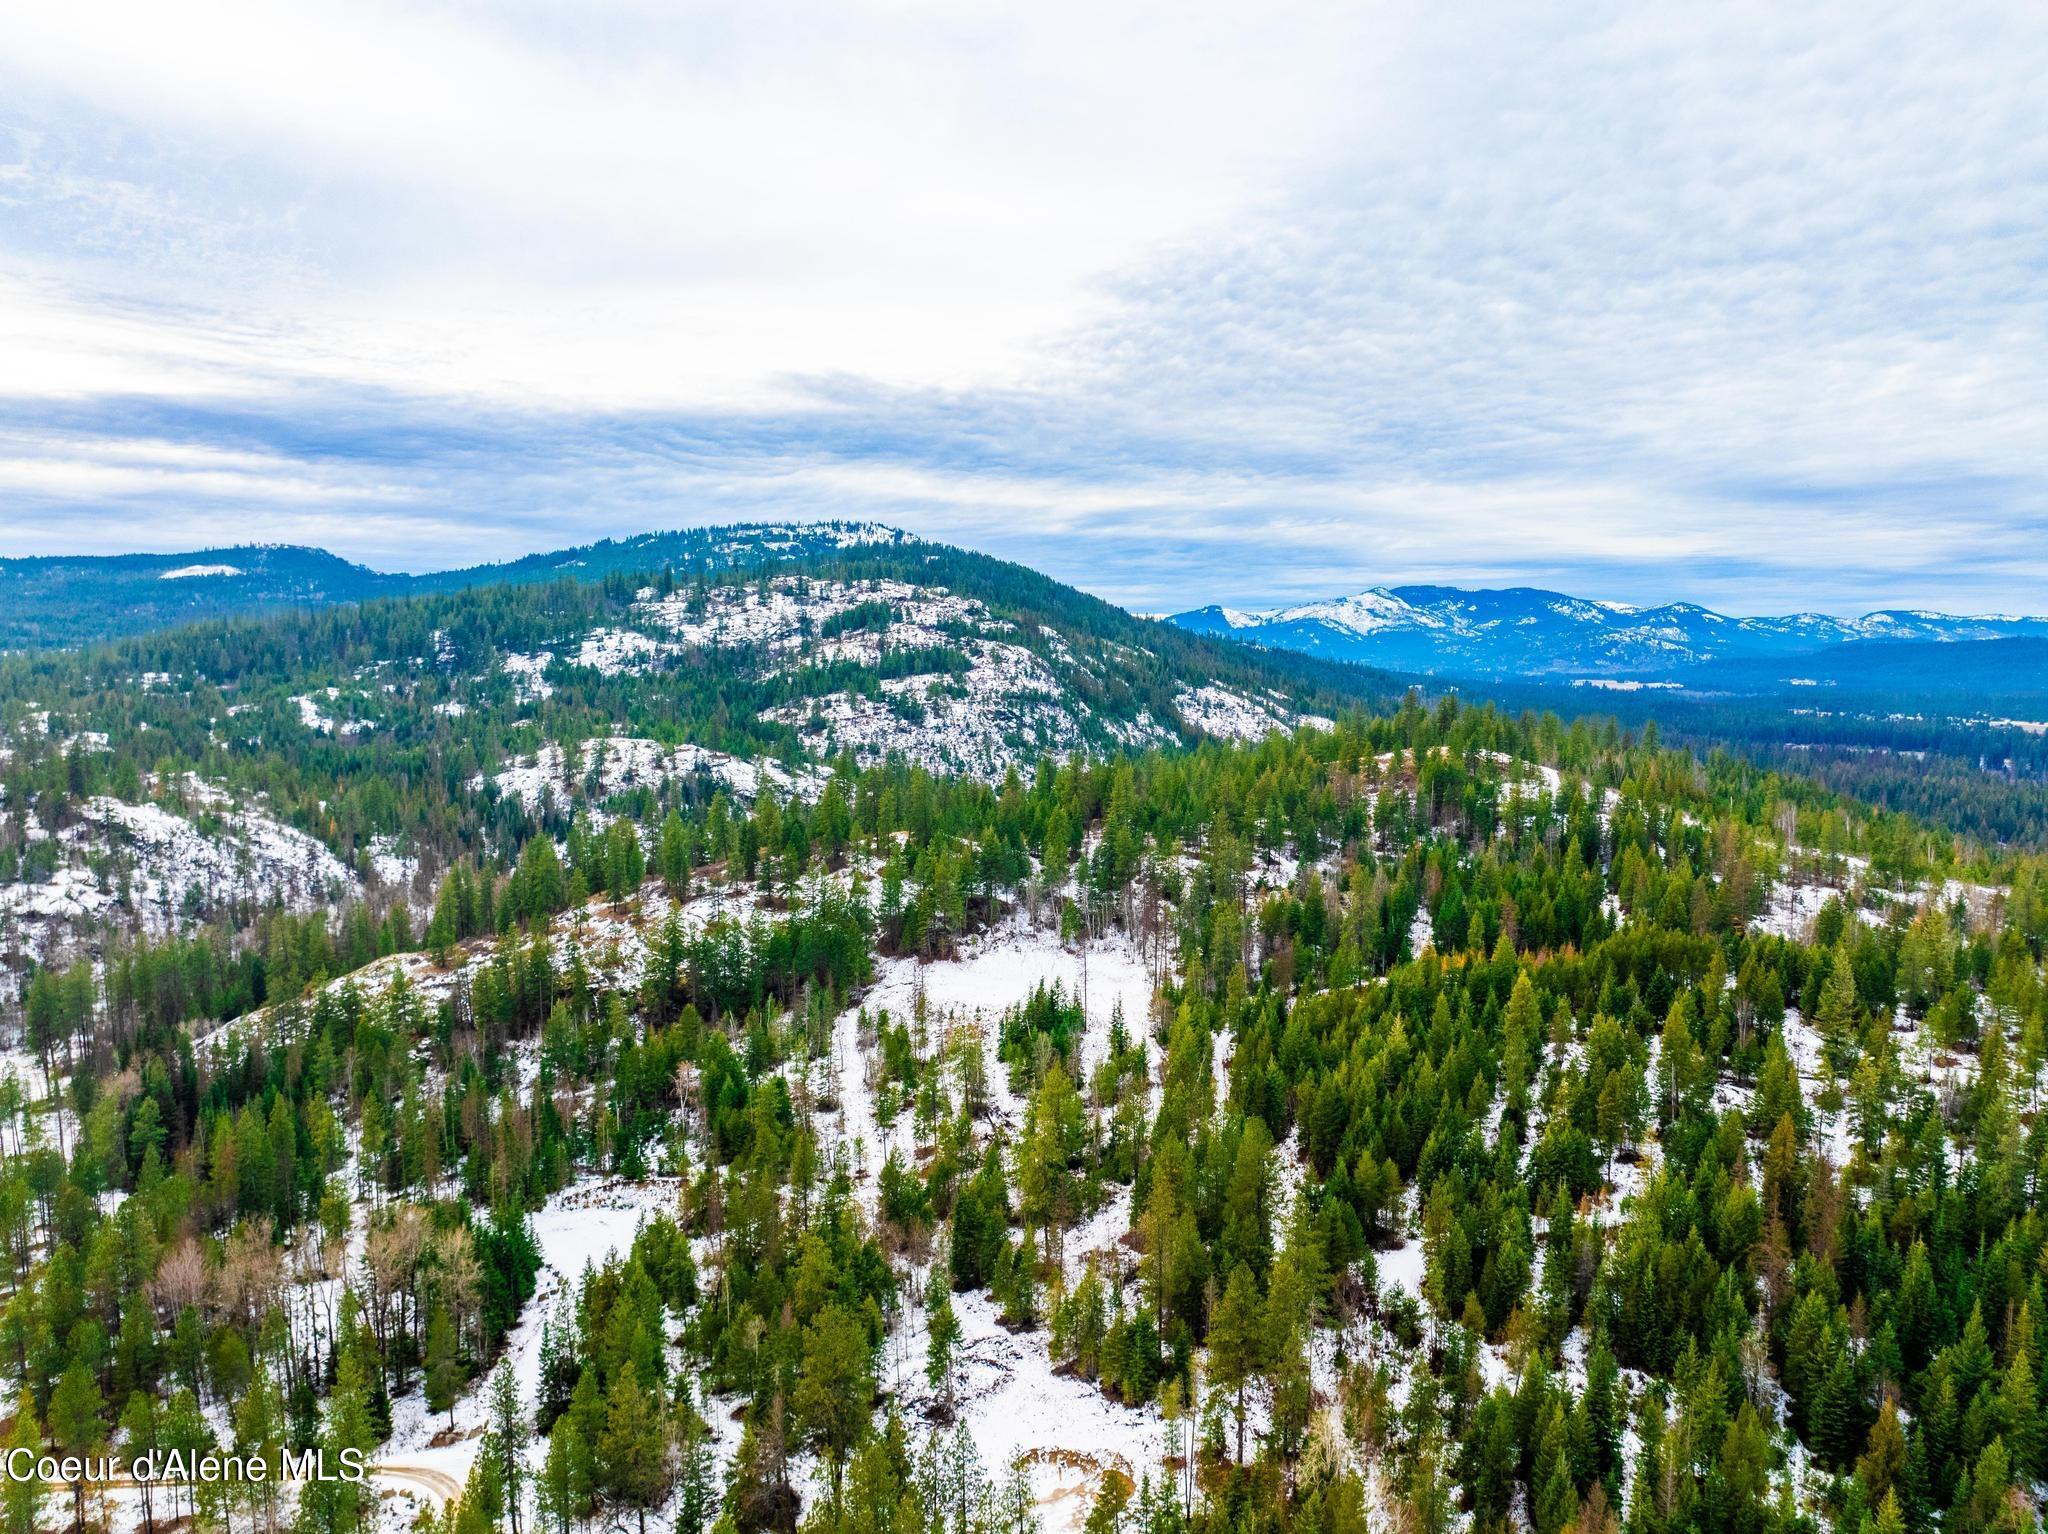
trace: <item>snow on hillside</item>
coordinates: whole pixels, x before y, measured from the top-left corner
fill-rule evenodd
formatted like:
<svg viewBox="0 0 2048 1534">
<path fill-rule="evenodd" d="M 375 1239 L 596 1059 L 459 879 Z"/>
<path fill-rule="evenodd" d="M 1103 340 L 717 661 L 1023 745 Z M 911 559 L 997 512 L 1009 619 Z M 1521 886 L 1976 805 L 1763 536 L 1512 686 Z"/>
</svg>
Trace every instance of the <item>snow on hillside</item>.
<svg viewBox="0 0 2048 1534">
<path fill-rule="evenodd" d="M 910 649 L 944 643 L 961 630 L 987 633 L 1012 631 L 1014 625 L 992 618 L 983 602 L 955 595 L 942 587 L 917 585 L 894 579 L 852 582 L 785 576 L 764 582 L 712 587 L 700 593 L 682 589 L 663 597 L 647 591 L 635 609 L 678 647 L 761 646 L 776 652 L 801 652 L 816 639 L 822 658 L 856 658 L 872 663 L 886 649 Z M 866 604 L 885 604 L 888 615 L 875 614 L 836 636 L 821 631 Z"/>
<path fill-rule="evenodd" d="M 993 930 L 969 939 L 956 958 L 926 962 L 907 957 L 881 961 L 874 984 L 835 1021 L 831 1067 L 840 1108 L 825 1118 L 835 1131 L 832 1143 L 845 1149 L 864 1198 L 872 1204 L 878 1176 L 891 1148 L 913 1155 L 909 1112 L 887 1125 L 880 1124 L 866 1072 L 874 1057 L 862 1047 L 860 1027 L 863 1014 L 872 1026 L 885 1011 L 897 1023 L 915 1017 L 921 1002 L 929 1027 L 979 1030 L 990 1067 L 990 1090 L 999 1112 L 1011 1117 L 1022 1111 L 1009 1097 L 1002 1068 L 995 1063 L 997 1029 L 1005 1011 L 1024 1002 L 1041 984 L 1055 984 L 1084 1002 L 1088 1025 L 1080 1046 L 1083 1077 L 1107 1058 L 1112 1019 L 1119 1008 L 1133 1037 L 1146 1028 L 1156 983 L 1152 968 L 1120 932 L 1082 947 L 1064 944 L 1057 934 L 1017 913 Z"/>
<path fill-rule="evenodd" d="M 1157 982 L 1152 965 L 1129 937 L 1115 932 L 1081 947 L 1020 911 L 964 943 L 958 957 L 924 963 L 911 958 L 884 959 L 874 982 L 837 1021 L 824 1073 L 836 1079 L 837 1107 L 818 1113 L 828 1151 L 848 1155 L 862 1202 L 872 1208 L 881 1167 L 891 1147 L 914 1155 L 908 1107 L 883 1127 L 866 1074 L 875 1052 L 860 1032 L 861 1015 L 909 1020 L 921 1006 L 931 1028 L 983 1030 L 995 1113 L 1014 1129 L 1023 1111 L 995 1054 L 995 1030 L 1003 1012 L 1049 982 L 1085 999 L 1087 1025 L 1080 1048 L 1084 1074 L 1106 1058 L 1112 1020 L 1120 1010 L 1133 1037 L 1144 1037 Z M 1021 1463 L 1048 1530 L 1079 1529 L 1105 1471 L 1138 1471 L 1158 1460 L 1165 1428 L 1157 1408 L 1123 1408 L 1086 1380 L 1054 1372 L 1041 1331 L 1018 1334 L 1003 1327 L 986 1295 L 959 1295 L 958 1398 L 962 1419 L 993 1474 Z M 679 1184 L 670 1176 L 633 1181 L 588 1177 L 550 1197 L 531 1220 L 543 1261 L 536 1294 L 507 1339 L 505 1356 L 526 1402 L 537 1396 L 541 1332 L 549 1315 L 572 1312 L 582 1270 L 626 1253 L 643 1221 L 675 1205 Z M 430 1413 L 418 1388 L 393 1403 L 393 1434 L 378 1454 L 380 1484 L 431 1504 L 436 1486 L 462 1484 L 477 1453 L 490 1383 L 476 1379 L 449 1413 Z M 670 906 L 652 885 L 642 893 L 638 925 L 598 903 L 556 919 L 557 941 L 572 933 L 601 972 L 606 950 L 623 955 L 622 969 L 606 973 L 606 983 L 625 983 L 642 948 L 638 929 L 660 925 Z M 926 1338 L 921 1307 L 911 1306 L 883 1349 L 881 1384 L 917 1422 L 932 1401 L 925 1371 Z M 422 954 L 385 959 L 345 981 L 374 994 L 403 973 L 428 1004 L 450 992 L 477 954 L 444 971 Z M 1070 1267 L 1097 1250 L 1116 1250 L 1129 1222 L 1129 1192 L 1121 1189 L 1105 1208 L 1070 1234 L 1066 1245 Z M 723 1472 L 739 1449 L 738 1402 L 719 1396 L 699 1403 L 716 1436 L 713 1456 Z M 749 888 L 700 893 L 680 908 L 685 928 L 752 905 Z M 816 1496 L 811 1455 L 795 1466 L 799 1491 Z M 240 1024 L 197 1042 L 203 1052 L 239 1033 Z M 545 1445 L 530 1450 L 537 1469 Z"/>
<path fill-rule="evenodd" d="M 1041 1522 L 1048 1534 L 1082 1530 L 1105 1473 L 1117 1471 L 1134 1481 L 1157 1465 L 1165 1450 L 1166 1424 L 1156 1405 L 1133 1409 L 1111 1399 L 1092 1382 L 1052 1367 L 1042 1330 L 1018 1334 L 1006 1328 L 986 1293 L 955 1294 L 952 1305 L 962 1333 L 956 1347 L 956 1403 L 983 1464 L 1002 1474 L 1015 1464 L 1025 1472 Z M 906 1348 L 889 1347 L 882 1386 L 907 1404 L 914 1421 L 934 1399 L 924 1375 L 929 1338 L 920 1316 Z"/>
<path fill-rule="evenodd" d="M 1815 919 L 1828 900 L 1844 894 L 1842 889 L 1824 884 L 1792 880 L 1781 880 L 1773 883 L 1767 892 L 1764 910 L 1751 922 L 1755 930 L 1797 941 L 1809 940 Z"/>
<path fill-rule="evenodd" d="M 505 673 L 512 678 L 515 697 L 522 702 L 535 702 L 552 696 L 553 688 L 544 678 L 553 657 L 545 653 L 529 655 L 509 651 L 498 658 Z"/>
<path fill-rule="evenodd" d="M 1058 680 L 1037 655 L 1018 644 L 974 638 L 960 643 L 970 663 L 965 673 L 930 672 L 882 680 L 879 698 L 840 691 L 763 710 L 762 719 L 794 726 L 808 748 L 825 757 L 847 749 L 865 763 L 896 753 L 934 770 L 997 778 L 1012 765 L 1023 765 L 1048 752 L 1063 753 L 1079 745 L 1087 705 L 1066 700 Z"/>
<path fill-rule="evenodd" d="M 1144 1037 L 1157 981 L 1150 964 L 1126 936 L 1116 933 L 1085 946 L 1071 945 L 1021 912 L 964 944 L 957 958 L 924 963 L 909 958 L 884 961 L 872 986 L 835 1022 L 830 1068 L 838 1107 L 819 1115 L 832 1149 L 847 1156 L 861 1200 L 873 1208 L 881 1169 L 892 1149 L 914 1159 L 917 1150 L 908 1106 L 882 1125 L 868 1073 L 877 1055 L 859 1029 L 864 1017 L 872 1027 L 884 1011 L 900 1023 L 923 1011 L 928 1028 L 947 1034 L 970 1028 L 982 1034 L 994 1115 L 1015 1130 L 1023 1111 L 995 1054 L 997 1028 L 1006 1010 L 1025 1001 L 1038 985 L 1055 983 L 1084 1000 L 1087 1025 L 1080 1048 L 1083 1077 L 1107 1057 L 1112 1020 L 1120 1011 L 1133 1038 Z M 961 1294 L 952 1301 L 963 1332 L 957 1352 L 957 1406 L 984 1464 L 999 1474 L 1016 1464 L 1025 1471 L 1047 1530 L 1080 1529 L 1103 1475 L 1112 1469 L 1134 1477 L 1160 1456 L 1165 1425 L 1156 1407 L 1135 1410 L 1114 1402 L 1092 1383 L 1052 1368 L 1042 1332 L 1016 1333 L 1004 1327 L 986 1294 Z M 917 1421 L 934 1402 L 925 1367 L 929 1341 L 920 1307 L 908 1307 L 903 1329 L 885 1344 L 881 1385 Z M 1097 1251 L 1116 1250 L 1129 1223 L 1129 1191 L 1120 1189 L 1097 1215 L 1068 1234 L 1066 1261 L 1073 1274 Z"/>
<path fill-rule="evenodd" d="M 252 807 L 235 804 L 213 786 L 189 776 L 161 800 L 132 804 L 99 795 L 76 805 L 77 819 L 59 831 L 60 863 L 48 882 L 0 884 L 0 927 L 9 928 L 29 957 L 56 960 L 75 952 L 92 927 L 104 923 L 158 935 L 202 920 L 232 904 L 280 904 L 297 912 L 333 904 L 362 892 L 356 875 L 322 843 Z"/>
<path fill-rule="evenodd" d="M 626 1254 L 643 1222 L 675 1207 L 679 1185 L 675 1178 L 651 1178 L 638 1182 L 588 1178 L 550 1197 L 530 1221 L 543 1260 L 535 1294 L 506 1340 L 504 1356 L 518 1382 L 522 1401 L 536 1401 L 540 1377 L 540 1348 L 545 1321 L 556 1307 L 573 1316 L 579 1282 L 586 1266 L 597 1267 Z M 463 1485 L 475 1459 L 488 1417 L 489 1376 L 476 1380 L 449 1413 L 430 1413 L 420 1389 L 392 1402 L 392 1436 L 378 1451 L 378 1463 L 440 1473 Z M 721 1464 L 737 1449 L 738 1434 L 728 1426 L 719 1447 Z M 536 1471 L 544 1459 L 545 1442 L 530 1445 L 529 1460 Z M 706 1413 L 717 1430 L 723 1413 Z"/>
<path fill-rule="evenodd" d="M 1814 920 L 1830 898 L 1841 898 L 1865 924 L 1881 927 L 1930 903 L 1943 911 L 1960 903 L 1967 907 L 1974 922 L 1993 923 L 2005 894 L 2001 888 L 1949 879 L 1938 885 L 1925 881 L 1885 889 L 1871 884 L 1869 860 L 1852 854 L 1830 854 L 1795 845 L 1787 849 L 1787 866 L 1767 890 L 1764 910 L 1752 923 L 1754 929 L 1801 941 L 1810 939 Z"/>
<path fill-rule="evenodd" d="M 380 835 L 372 838 L 368 849 L 373 874 L 378 882 L 391 888 L 403 890 L 410 886 L 419 871 L 419 858 L 401 853 L 397 837 L 388 835 Z"/>
<path fill-rule="evenodd" d="M 1385 588 L 1374 588 L 1347 597 L 1303 604 L 1266 614 L 1239 614 L 1243 622 L 1234 622 L 1232 627 L 1310 622 L 1323 624 L 1356 635 L 1364 635 L 1390 628 L 1440 629 L 1449 626 L 1446 617 L 1417 607 Z"/>
<path fill-rule="evenodd" d="M 368 723 L 360 719 L 337 720 L 324 711 L 320 704 L 322 696 L 329 704 L 340 697 L 340 689 L 329 685 L 319 697 L 313 694 L 297 695 L 289 700 L 296 708 L 303 725 L 315 734 L 346 737 L 364 732 L 371 727 Z"/>
<path fill-rule="evenodd" d="M 823 756 L 847 749 L 866 762 L 896 753 L 930 768 L 998 778 L 1010 765 L 1082 745 L 1089 706 L 1071 697 L 1052 664 L 1079 665 L 1063 637 L 1041 630 L 1052 662 L 1019 640 L 1016 625 L 993 616 L 981 601 L 893 579 L 846 583 L 786 577 L 768 583 L 648 597 L 638 606 L 672 646 L 758 647 L 768 653 L 768 670 L 785 675 L 809 667 L 850 664 L 880 669 L 897 656 L 930 661 L 910 674 L 885 676 L 871 693 L 842 689 L 768 708 L 760 717 L 795 728 L 809 749 Z M 1112 727 L 1117 737 L 1132 745 L 1167 741 L 1171 733 L 1143 719 Z"/>
<path fill-rule="evenodd" d="M 1275 730 L 1288 735 L 1297 727 L 1329 728 L 1333 722 L 1321 716 L 1293 714 L 1278 699 L 1260 699 L 1213 683 L 1197 688 L 1182 686 L 1175 693 L 1175 707 L 1185 722 L 1199 732 L 1225 740 L 1259 740 Z"/>
<path fill-rule="evenodd" d="M 576 665 L 597 670 L 606 675 L 630 674 L 645 669 L 647 664 L 662 652 L 662 647 L 658 641 L 635 630 L 599 628 L 582 638 L 575 660 Z"/>
<path fill-rule="evenodd" d="M 209 577 L 236 577 L 244 573 L 239 567 L 224 563 L 187 565 L 164 571 L 157 578 L 167 581 Z"/>
<path fill-rule="evenodd" d="M 577 749 L 573 775 L 568 754 L 559 744 L 548 743 L 532 756 L 519 758 L 494 775 L 471 780 L 470 788 L 480 791 L 488 781 L 502 798 L 516 799 L 530 813 L 552 806 L 567 808 L 577 786 L 587 785 L 594 803 L 640 787 L 704 776 L 740 799 L 751 802 L 765 783 L 778 794 L 814 798 L 823 789 L 824 779 L 816 773 L 793 774 L 771 761 L 750 762 L 694 745 L 666 746 L 643 737 L 605 736 L 585 741 Z"/>
<path fill-rule="evenodd" d="M 556 662 L 613 676 L 654 674 L 694 649 L 757 651 L 760 675 L 801 679 L 835 667 L 882 673 L 857 686 L 800 694 L 761 712 L 761 720 L 794 728 L 808 750 L 822 757 L 848 750 L 865 763 L 895 753 L 934 770 L 998 778 L 1011 766 L 1108 738 L 1132 748 L 1172 743 L 1176 733 L 1146 711 L 1131 719 L 1101 718 L 1075 694 L 1066 674 L 1101 670 L 1049 627 L 1036 630 L 1036 642 L 979 601 L 942 588 L 893 579 L 842 581 L 787 575 L 740 584 L 639 592 L 627 623 L 597 627 L 534 654 L 504 653 L 497 658 L 522 702 L 539 701 L 553 692 L 544 674 Z M 505 770 L 530 799 L 537 791 L 522 761 Z M 1285 711 L 1277 704 L 1249 706 L 1278 716 Z"/>
</svg>

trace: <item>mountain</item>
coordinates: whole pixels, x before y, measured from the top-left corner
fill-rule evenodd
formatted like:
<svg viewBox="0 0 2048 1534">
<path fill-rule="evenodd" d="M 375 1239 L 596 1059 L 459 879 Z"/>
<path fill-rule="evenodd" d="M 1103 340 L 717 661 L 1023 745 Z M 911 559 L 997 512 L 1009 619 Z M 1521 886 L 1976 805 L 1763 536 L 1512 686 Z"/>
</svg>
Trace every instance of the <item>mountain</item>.
<svg viewBox="0 0 2048 1534">
<path fill-rule="evenodd" d="M 2048 689 L 2048 636 L 1988 638 L 1965 643 L 1869 639 L 1787 657 L 1733 656 L 1714 660 L 1685 672 L 1686 691 L 1753 695 L 1819 688 L 1878 696 L 1912 695 L 1937 700 L 1966 694 L 1976 707 L 2021 706 L 2022 700 L 2038 700 Z M 1577 685 L 1602 685 L 1599 679 L 1579 679 Z"/>
<path fill-rule="evenodd" d="M 1020 566 L 848 523 L 820 528 L 721 529 L 595 545 L 577 554 L 411 581 L 428 589 L 235 621 L 215 620 L 84 648 L 0 659 L 0 1003 L 29 963 L 99 949 L 108 936 L 246 926 L 273 908 L 304 912 L 427 901 L 440 871 L 459 859 L 510 856 L 525 838 L 660 805 L 817 798 L 841 760 L 993 782 L 1051 759 L 1284 733 L 1395 691 L 1384 678 L 1305 657 L 1246 650 L 1150 623 Z M 226 549 L 262 575 L 192 574 L 156 559 L 123 579 L 277 581 L 279 569 Z"/>
<path fill-rule="evenodd" d="M 658 532 L 452 570 L 418 574 L 379 572 L 316 548 L 274 545 L 236 545 L 181 553 L 0 559 L 0 651 L 78 645 L 210 618 L 261 615 L 287 609 L 498 584 L 529 584 L 568 577 L 591 580 L 622 571 L 716 572 L 741 563 L 796 560 L 859 548 L 903 547 L 915 541 L 898 530 L 870 522 L 843 521 L 806 524 L 762 524 Z"/>
<path fill-rule="evenodd" d="M 65 646 L 197 620 L 364 599 L 405 590 L 409 578 L 383 574 L 311 547 L 241 545 L 170 554 L 0 559 L 0 650 Z"/>
<path fill-rule="evenodd" d="M 1776 617 L 1731 617 L 1688 602 L 1641 608 L 1531 588 L 1479 589 L 1416 585 L 1366 590 L 1356 595 L 1251 613 L 1214 605 L 1174 615 L 1166 621 L 1189 631 L 1404 671 L 1474 677 L 1673 675 L 1707 663 L 1809 654 L 1870 641 L 1910 645 L 2048 635 L 2048 618 L 2000 616 L 1967 617 L 1911 610 L 1878 611 L 1850 620 L 1810 612 Z"/>
</svg>

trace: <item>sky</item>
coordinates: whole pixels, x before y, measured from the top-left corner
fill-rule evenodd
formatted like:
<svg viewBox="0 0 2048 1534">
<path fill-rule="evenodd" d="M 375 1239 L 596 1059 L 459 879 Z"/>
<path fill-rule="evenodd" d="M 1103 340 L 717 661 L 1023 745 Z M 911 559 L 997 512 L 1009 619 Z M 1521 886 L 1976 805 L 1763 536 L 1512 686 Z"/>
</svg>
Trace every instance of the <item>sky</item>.
<svg viewBox="0 0 2048 1534">
<path fill-rule="evenodd" d="M 1630 602 L 1694 599 L 1730 611 L 2048 608 L 2048 14 L 2036 4 L 1294 4 L 713 0 L 684 4 L 127 4 L 0 7 L 0 556 L 307 542 L 389 570 L 463 565 L 630 532 L 745 519 L 864 516 L 1022 561 L 1139 610 L 1269 605 L 1404 581 L 1543 585 Z"/>
</svg>

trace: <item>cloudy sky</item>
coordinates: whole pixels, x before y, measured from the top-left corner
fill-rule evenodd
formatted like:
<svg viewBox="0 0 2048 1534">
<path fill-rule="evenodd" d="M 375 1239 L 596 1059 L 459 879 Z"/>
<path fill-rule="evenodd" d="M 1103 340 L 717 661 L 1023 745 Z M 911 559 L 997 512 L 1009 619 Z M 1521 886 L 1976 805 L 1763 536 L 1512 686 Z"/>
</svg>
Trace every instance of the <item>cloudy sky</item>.
<svg viewBox="0 0 2048 1534">
<path fill-rule="evenodd" d="M 255 539 L 315 543 L 388 569 L 461 564 L 618 533 L 738 518 L 864 515 L 1016 558 L 1141 609 L 1274 602 L 1403 580 L 1549 584 L 1612 599 L 1696 598 L 1736 611 L 1914 605 L 2048 610 L 2048 18 L 2037 5 L 1319 5 L 848 3 L 193 4 L 0 9 L 0 555 L 182 548 Z"/>
</svg>

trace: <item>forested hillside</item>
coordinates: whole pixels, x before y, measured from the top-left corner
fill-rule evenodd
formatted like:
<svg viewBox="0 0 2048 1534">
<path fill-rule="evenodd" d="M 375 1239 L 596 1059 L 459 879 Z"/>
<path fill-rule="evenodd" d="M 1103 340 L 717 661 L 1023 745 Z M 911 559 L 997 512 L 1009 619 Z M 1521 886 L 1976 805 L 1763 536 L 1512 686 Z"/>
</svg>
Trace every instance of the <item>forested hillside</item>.
<svg viewBox="0 0 2048 1534">
<path fill-rule="evenodd" d="M 2048 1043 L 2043 868 L 1789 775 L 1601 723 L 1342 693 L 1341 676 L 1163 631 L 992 560 L 899 549 L 693 579 L 660 570 L 218 625 L 0 668 L 10 754 L 1 773 L 18 924 L 54 888 L 90 908 L 23 961 L 18 1043 L 0 1071 L 1 1354 L 15 1446 L 362 1451 L 370 1482 L 0 1487 L 11 1528 L 100 1520 L 252 1528 L 884 1530 L 1727 1531 L 2029 1528 L 2048 1466 L 2039 1092 Z"/>
<path fill-rule="evenodd" d="M 722 526 L 654 533 L 451 570 L 414 574 L 376 571 L 313 547 L 245 545 L 181 553 L 0 559 L 0 650 L 75 646 L 214 617 L 244 617 L 387 597 L 574 578 L 596 581 L 610 575 L 664 569 L 699 574 L 815 557 L 847 549 L 905 547 L 916 541 L 892 528 L 862 521 Z"/>
<path fill-rule="evenodd" d="M 861 540 L 795 561 L 776 536 L 743 568 L 680 577 L 667 565 L 585 581 L 508 584 L 190 627 L 101 647 L 0 660 L 0 1000 L 13 993 L 25 965 L 104 953 L 108 940 L 208 933 L 224 964 L 263 929 L 310 912 L 379 926 L 379 944 L 403 943 L 452 863 L 509 866 L 538 831 L 559 839 L 596 833 L 618 813 L 645 820 L 660 805 L 750 807 L 764 781 L 781 794 L 815 799 L 839 756 L 872 763 L 894 754 L 929 772 L 994 778 L 1043 754 L 1258 736 L 1374 696 L 1374 673 L 1240 651 L 1153 626 L 1022 568 L 949 549 Z M 698 553 L 738 559 L 741 542 L 731 531 Z"/>
</svg>

